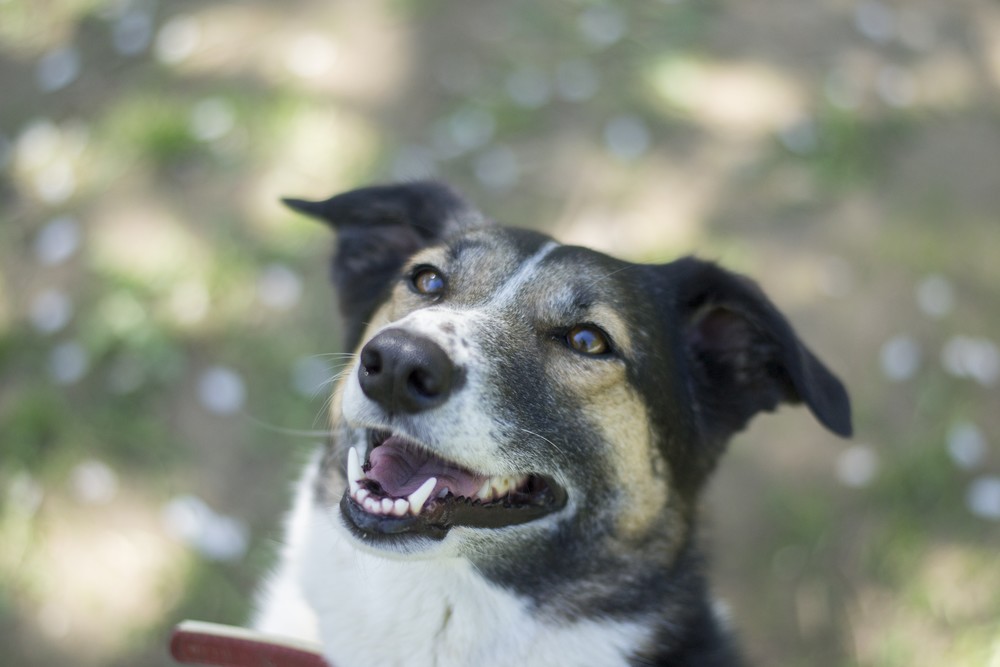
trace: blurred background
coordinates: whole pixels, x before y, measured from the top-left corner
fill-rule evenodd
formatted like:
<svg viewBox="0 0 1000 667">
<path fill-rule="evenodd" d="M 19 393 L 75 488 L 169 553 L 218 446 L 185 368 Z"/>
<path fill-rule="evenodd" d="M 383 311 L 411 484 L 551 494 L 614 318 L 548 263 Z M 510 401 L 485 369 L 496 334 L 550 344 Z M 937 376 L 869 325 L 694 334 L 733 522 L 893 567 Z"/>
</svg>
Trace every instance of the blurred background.
<svg viewBox="0 0 1000 667">
<path fill-rule="evenodd" d="M 761 666 L 1000 666 L 1000 7 L 990 0 L 664 0 L 645 3 L 416 0 L 0 0 L 0 662 L 13 667 L 167 665 L 166 633 L 181 618 L 243 624 L 256 583 L 273 561 L 280 521 L 297 468 L 322 437 L 329 378 L 338 371 L 339 325 L 326 280 L 329 230 L 280 208 L 280 195 L 319 197 L 373 182 L 434 176 L 455 184 L 492 217 L 638 261 L 663 261 L 693 251 L 756 277 L 818 354 L 848 383 L 855 405 L 856 437 L 844 442 L 826 433 L 800 408 L 762 417 L 736 439 L 709 491 L 705 511 L 716 591 L 727 603 L 748 655 Z"/>
</svg>

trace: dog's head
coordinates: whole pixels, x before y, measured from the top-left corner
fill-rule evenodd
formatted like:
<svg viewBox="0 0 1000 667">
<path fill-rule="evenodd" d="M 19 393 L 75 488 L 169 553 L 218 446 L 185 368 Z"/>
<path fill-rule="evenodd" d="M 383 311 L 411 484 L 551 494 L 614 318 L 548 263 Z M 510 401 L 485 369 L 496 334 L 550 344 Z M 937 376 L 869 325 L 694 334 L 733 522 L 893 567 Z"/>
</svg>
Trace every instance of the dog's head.
<svg viewBox="0 0 1000 667">
<path fill-rule="evenodd" d="M 286 200 L 295 209 L 330 222 L 339 235 L 332 274 L 356 361 L 335 391 L 332 417 L 335 436 L 323 485 L 358 545 L 396 556 L 460 555 L 501 580 L 510 568 L 535 572 L 537 581 L 621 565 L 625 557 L 667 562 L 687 540 L 697 496 L 729 438 L 759 412 L 774 410 L 780 402 L 805 403 L 823 425 L 842 436 L 851 433 L 850 410 L 844 387 L 796 337 L 788 323 L 752 281 L 691 257 L 660 265 L 630 264 L 584 248 L 561 245 L 543 234 L 496 226 L 441 184 L 418 183 L 356 190 L 321 202 Z M 585 554 L 570 553 L 569 544 L 589 544 Z"/>
</svg>

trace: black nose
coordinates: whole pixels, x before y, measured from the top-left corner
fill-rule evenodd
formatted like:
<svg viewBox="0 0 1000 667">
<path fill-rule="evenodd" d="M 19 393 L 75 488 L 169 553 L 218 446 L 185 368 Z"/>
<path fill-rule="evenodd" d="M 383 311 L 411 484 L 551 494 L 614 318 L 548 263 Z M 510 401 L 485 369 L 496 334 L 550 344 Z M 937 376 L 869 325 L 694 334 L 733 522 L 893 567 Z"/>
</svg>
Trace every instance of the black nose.
<svg viewBox="0 0 1000 667">
<path fill-rule="evenodd" d="M 430 339 L 398 329 L 388 329 L 375 336 L 361 349 L 358 375 L 361 388 L 366 396 L 380 405 L 390 413 L 415 413 L 433 408 L 445 402 L 458 380 L 458 372 L 446 352 Z"/>
</svg>

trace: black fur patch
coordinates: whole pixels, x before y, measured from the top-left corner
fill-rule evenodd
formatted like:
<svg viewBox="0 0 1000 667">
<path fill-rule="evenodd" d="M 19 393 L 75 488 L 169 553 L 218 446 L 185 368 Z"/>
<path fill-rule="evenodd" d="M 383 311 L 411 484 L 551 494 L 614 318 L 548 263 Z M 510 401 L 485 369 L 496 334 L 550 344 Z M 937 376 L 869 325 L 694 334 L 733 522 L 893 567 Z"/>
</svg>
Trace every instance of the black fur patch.
<svg viewBox="0 0 1000 667">
<path fill-rule="evenodd" d="M 852 431 L 849 401 L 844 387 L 797 337 L 789 324 L 753 281 L 722 269 L 714 264 L 688 257 L 666 265 L 666 279 L 677 284 L 677 306 L 686 323 L 685 344 L 691 357 L 697 397 L 704 405 L 703 422 L 709 436 L 725 438 L 744 427 L 749 418 L 761 410 L 772 410 L 781 402 L 804 402 L 823 425 L 840 436 L 849 437 Z"/>
<path fill-rule="evenodd" d="M 346 326 L 345 339 L 347 347 L 352 349 L 358 344 L 365 325 L 379 303 L 384 300 L 386 287 L 394 281 L 405 261 L 422 248 L 437 244 L 447 237 L 461 231 L 491 224 L 447 186 L 432 182 L 418 182 L 405 185 L 374 186 L 351 191 L 318 202 L 289 198 L 282 200 L 292 209 L 327 222 L 337 231 L 337 244 L 332 266 L 332 279 Z"/>
</svg>

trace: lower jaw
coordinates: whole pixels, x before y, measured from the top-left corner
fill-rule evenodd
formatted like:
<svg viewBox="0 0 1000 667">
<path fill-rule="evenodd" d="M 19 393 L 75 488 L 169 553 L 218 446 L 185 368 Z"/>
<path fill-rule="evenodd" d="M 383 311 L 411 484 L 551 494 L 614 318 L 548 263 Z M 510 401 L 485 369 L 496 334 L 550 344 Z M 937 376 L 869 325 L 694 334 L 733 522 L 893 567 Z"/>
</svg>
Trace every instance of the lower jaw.
<svg viewBox="0 0 1000 667">
<path fill-rule="evenodd" d="M 340 503 L 340 510 L 348 529 L 358 538 L 367 543 L 384 543 L 387 547 L 411 541 L 415 538 L 421 537 L 441 541 L 447 534 L 451 526 L 438 525 L 424 519 L 412 516 L 397 517 L 371 514 L 366 511 L 345 492 Z"/>
<path fill-rule="evenodd" d="M 412 545 L 423 538 L 438 542 L 444 539 L 452 527 L 466 527 L 484 529 L 498 529 L 532 522 L 556 512 L 564 507 L 567 499 L 565 491 L 553 485 L 548 485 L 540 502 L 521 505 L 506 504 L 503 508 L 484 508 L 475 501 L 463 498 L 447 500 L 435 506 L 428 507 L 418 516 L 409 515 L 399 516 L 369 513 L 346 492 L 341 498 L 340 509 L 346 527 L 358 539 L 371 546 L 395 549 Z"/>
</svg>

